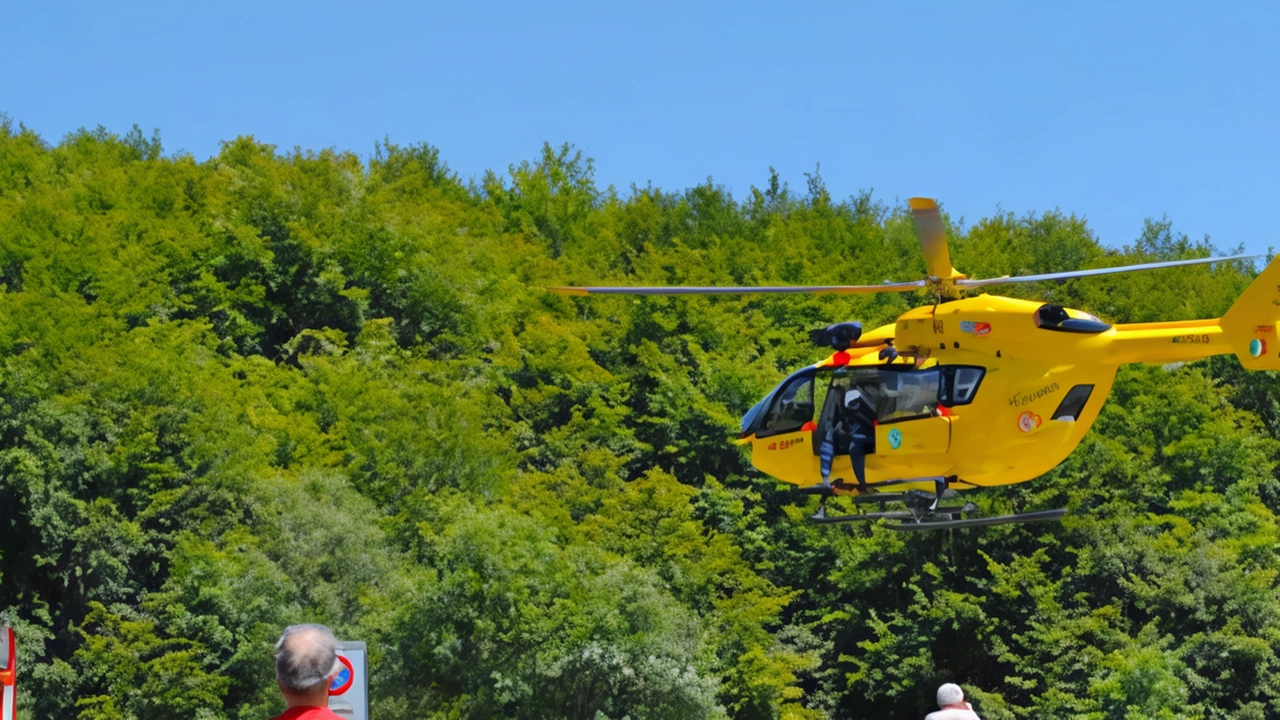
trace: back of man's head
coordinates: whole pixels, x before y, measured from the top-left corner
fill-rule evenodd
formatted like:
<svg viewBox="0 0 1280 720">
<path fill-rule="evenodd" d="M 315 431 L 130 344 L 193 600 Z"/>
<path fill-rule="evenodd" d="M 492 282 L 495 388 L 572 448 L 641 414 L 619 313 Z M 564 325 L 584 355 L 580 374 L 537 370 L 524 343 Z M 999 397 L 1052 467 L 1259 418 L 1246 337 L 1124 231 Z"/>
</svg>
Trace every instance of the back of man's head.
<svg viewBox="0 0 1280 720">
<path fill-rule="evenodd" d="M 939 707 L 944 707 L 961 703 L 964 701 L 964 694 L 960 687 L 953 683 L 947 683 L 940 686 L 936 696 Z"/>
<path fill-rule="evenodd" d="M 336 639 L 329 627 L 317 624 L 302 624 L 287 627 L 276 646 L 276 672 L 281 687 L 286 693 L 301 694 L 314 690 L 318 684 L 326 682 L 337 668 Z"/>
</svg>

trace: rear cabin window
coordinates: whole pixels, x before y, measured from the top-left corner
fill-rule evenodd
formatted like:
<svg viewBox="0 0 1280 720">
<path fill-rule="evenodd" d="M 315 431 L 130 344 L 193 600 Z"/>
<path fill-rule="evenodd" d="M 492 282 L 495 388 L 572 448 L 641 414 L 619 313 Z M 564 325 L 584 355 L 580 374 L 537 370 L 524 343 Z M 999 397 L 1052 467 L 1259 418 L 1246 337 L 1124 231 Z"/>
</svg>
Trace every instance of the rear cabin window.
<svg viewBox="0 0 1280 720">
<path fill-rule="evenodd" d="M 877 404 L 877 417 L 882 422 L 930 416 L 935 414 L 939 402 L 940 372 L 936 369 L 919 371 L 901 372 L 882 371 L 880 379 L 881 385 L 881 397 Z"/>
<path fill-rule="evenodd" d="M 1066 420 L 1073 421 L 1078 420 L 1095 386 L 1091 384 L 1074 385 L 1069 391 L 1051 417 L 1055 420 Z"/>
<path fill-rule="evenodd" d="M 828 423 L 833 416 L 838 399 L 845 397 L 848 390 L 856 386 L 875 407 L 877 422 L 888 422 L 936 415 L 941 384 L 941 375 L 938 369 L 919 370 L 871 368 L 837 369 L 826 389 L 823 417 Z"/>
<path fill-rule="evenodd" d="M 964 366 L 946 366 L 939 369 L 942 373 L 942 387 L 940 395 L 941 404 L 947 407 L 966 405 L 972 402 L 985 374 L 985 368 Z"/>
</svg>

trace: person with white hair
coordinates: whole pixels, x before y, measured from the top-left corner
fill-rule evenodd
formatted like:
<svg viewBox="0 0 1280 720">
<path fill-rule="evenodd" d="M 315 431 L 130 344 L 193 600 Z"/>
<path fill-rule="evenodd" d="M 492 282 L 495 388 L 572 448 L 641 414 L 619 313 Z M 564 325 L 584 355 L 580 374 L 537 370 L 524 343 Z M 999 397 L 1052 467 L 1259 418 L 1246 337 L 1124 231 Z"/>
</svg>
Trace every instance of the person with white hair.
<svg viewBox="0 0 1280 720">
<path fill-rule="evenodd" d="M 327 709 L 330 681 L 343 667 L 337 657 L 336 649 L 337 639 L 327 626 L 316 624 L 301 624 L 287 627 L 277 644 L 275 658 L 278 684 L 286 702 L 286 711 L 271 720 L 340 720 L 340 716 Z"/>
<path fill-rule="evenodd" d="M 940 710 L 931 713 L 926 716 L 925 720 L 980 720 L 979 716 L 974 712 L 971 705 L 964 700 L 964 694 L 961 688 L 953 683 L 946 683 L 939 687 L 936 697 Z"/>
</svg>

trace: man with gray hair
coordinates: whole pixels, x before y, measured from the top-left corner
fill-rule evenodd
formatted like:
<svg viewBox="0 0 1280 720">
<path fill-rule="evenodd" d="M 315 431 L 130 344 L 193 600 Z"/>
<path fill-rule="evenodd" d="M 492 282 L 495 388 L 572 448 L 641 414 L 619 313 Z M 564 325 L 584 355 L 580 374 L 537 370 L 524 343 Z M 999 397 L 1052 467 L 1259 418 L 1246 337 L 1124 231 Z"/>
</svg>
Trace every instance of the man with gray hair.
<svg viewBox="0 0 1280 720">
<path fill-rule="evenodd" d="M 940 710 L 927 715 L 925 720 L 980 720 L 979 716 L 972 710 L 972 706 L 964 700 L 964 694 L 960 687 L 953 683 L 946 683 L 939 687 L 936 697 Z"/>
<path fill-rule="evenodd" d="M 330 681 L 342 667 L 337 658 L 336 648 L 337 640 L 329 627 L 317 624 L 302 624 L 287 627 L 277 644 L 275 658 L 278 683 L 286 702 L 286 711 L 272 720 L 341 720 L 339 716 L 327 709 Z"/>
</svg>

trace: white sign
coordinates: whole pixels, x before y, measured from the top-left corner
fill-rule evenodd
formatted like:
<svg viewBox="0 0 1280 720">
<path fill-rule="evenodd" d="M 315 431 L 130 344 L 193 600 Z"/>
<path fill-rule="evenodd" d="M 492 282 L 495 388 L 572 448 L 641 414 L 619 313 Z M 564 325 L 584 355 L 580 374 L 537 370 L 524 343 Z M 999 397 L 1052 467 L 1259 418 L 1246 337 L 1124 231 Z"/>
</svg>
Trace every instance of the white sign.
<svg viewBox="0 0 1280 720">
<path fill-rule="evenodd" d="M 328 706 L 331 711 L 346 720 L 368 720 L 368 682 L 366 644 L 360 641 L 338 641 L 337 646 L 338 655 L 344 659 L 344 668 L 331 682 L 331 693 L 341 693 L 329 695 Z"/>
</svg>

